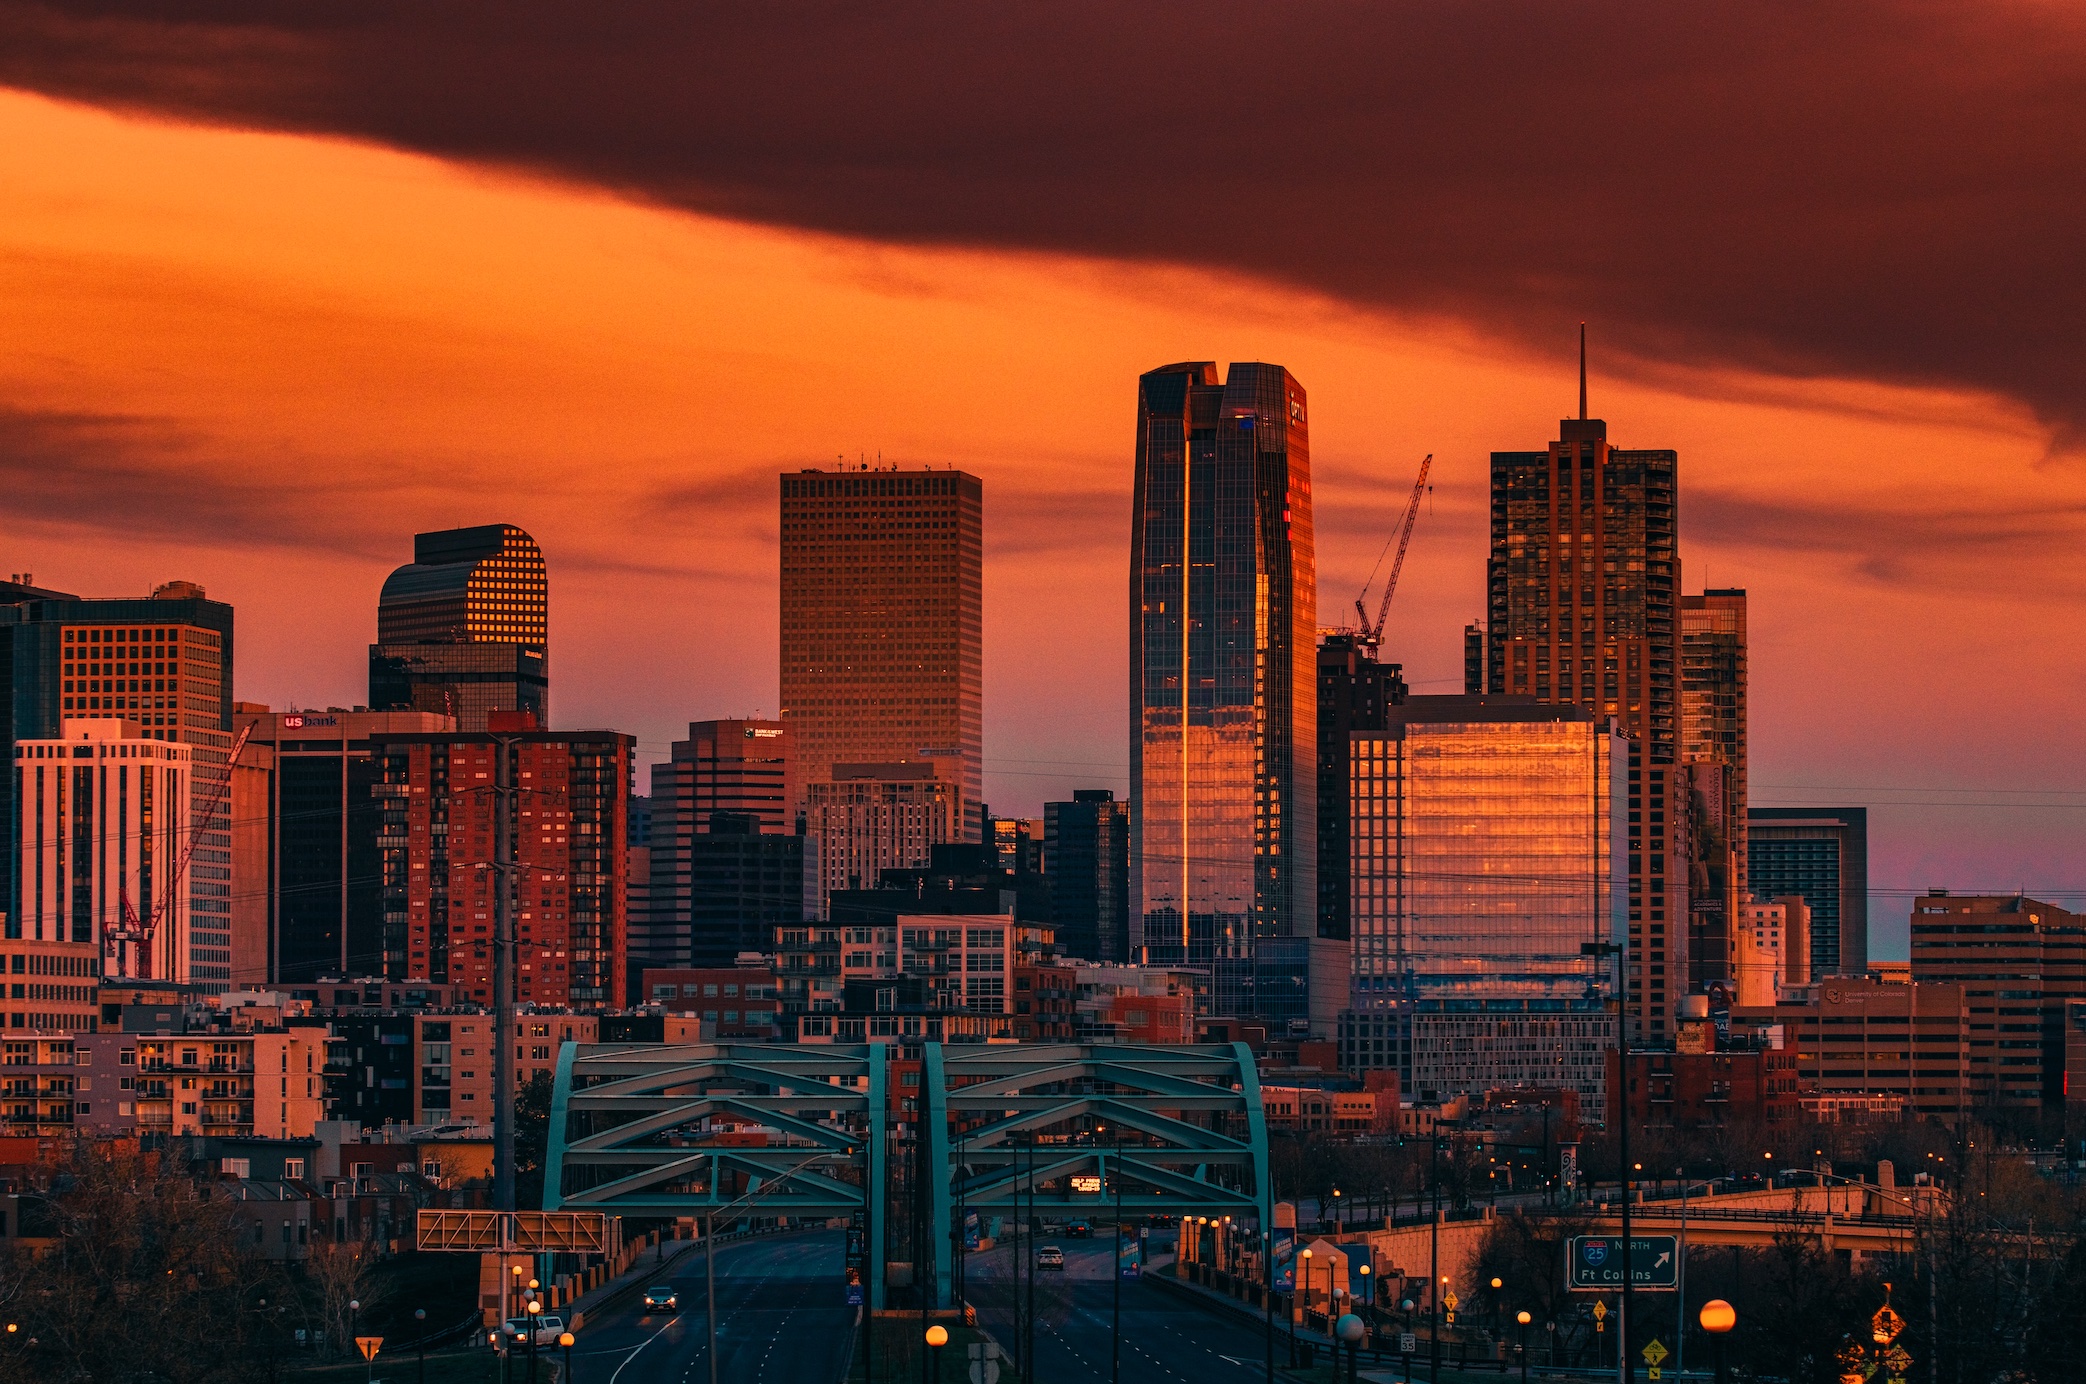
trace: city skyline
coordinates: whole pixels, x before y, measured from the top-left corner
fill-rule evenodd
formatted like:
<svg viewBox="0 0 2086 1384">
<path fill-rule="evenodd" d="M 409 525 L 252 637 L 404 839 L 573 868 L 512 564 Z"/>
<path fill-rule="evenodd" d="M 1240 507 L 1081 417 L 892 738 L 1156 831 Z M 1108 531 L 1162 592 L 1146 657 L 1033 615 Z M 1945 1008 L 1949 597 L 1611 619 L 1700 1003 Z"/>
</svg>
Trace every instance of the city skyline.
<svg viewBox="0 0 2086 1384">
<path fill-rule="evenodd" d="M 362 703 L 371 607 L 406 534 L 498 520 L 534 533 L 558 572 L 559 724 L 627 727 L 656 760 L 691 718 L 776 712 L 773 476 L 837 457 L 967 467 L 994 488 L 985 534 L 985 800 L 1026 815 L 1082 786 L 1128 788 L 1122 699 L 1090 695 L 1125 682 L 1120 596 L 1129 481 L 1120 453 L 1122 380 L 1189 345 L 1225 358 L 1278 358 L 1312 384 L 1321 596 L 1332 610 L 1362 585 L 1419 454 L 1439 457 L 1387 638 L 1420 694 L 1459 685 L 1461 627 L 1481 610 L 1485 453 L 1541 436 L 1569 406 L 1571 330 L 1590 318 L 1601 412 L 1686 455 L 1685 590 L 1743 585 L 1749 600 L 1753 801 L 1870 806 L 1878 955 L 1902 955 L 1904 908 L 1929 883 L 2081 899 L 2062 867 L 2080 796 L 2041 794 L 2086 770 L 2071 704 L 2086 658 L 2066 637 L 2086 599 L 2069 571 L 2042 572 L 2086 501 L 2064 401 L 2036 370 L 2001 370 L 1989 336 L 1953 330 L 1968 283 L 2007 292 L 1934 216 L 1906 228 L 1923 266 L 1955 271 L 1924 332 L 1897 330 L 1884 350 L 1810 319 L 1770 323 L 1749 345 L 1685 306 L 1654 314 L 1634 281 L 1586 281 L 1565 300 L 1431 303 L 1317 266 L 1291 275 L 1267 255 L 983 236 L 952 241 L 783 213 L 754 220 L 612 200 L 577 166 L 531 182 L 487 174 L 464 147 L 438 159 L 292 129 L 264 111 L 113 114 L 57 60 L 11 79 L 66 98 L 0 93 L 10 179 L 24 194 L 4 247 L 57 273 L 23 280 L 4 379 L 16 483 L 12 561 L 49 585 L 99 596 L 191 576 L 242 613 L 241 698 L 278 706 Z M 1898 670 L 1985 668 L 2018 630 L 2038 640 L 2045 676 L 1987 688 L 1972 721 Z M 1054 426 L 1039 449 L 1029 385 L 1038 356 L 1055 357 Z M 693 426 L 685 403 L 697 387 L 739 400 L 731 427 Z M 2014 98 L 1962 75 L 1959 108 L 1990 120 Z M 1993 26 L 1978 51 L 2024 42 L 2019 20 Z M 1789 74 L 1751 48 L 1733 60 L 1777 83 Z M 1756 286 L 1765 271 L 1746 261 L 1723 271 Z M 226 352 L 217 343 L 244 331 L 260 348 Z M 170 500 L 148 482 L 170 474 L 185 480 Z M 2026 331 L 2043 314 L 2010 298 Z"/>
</svg>

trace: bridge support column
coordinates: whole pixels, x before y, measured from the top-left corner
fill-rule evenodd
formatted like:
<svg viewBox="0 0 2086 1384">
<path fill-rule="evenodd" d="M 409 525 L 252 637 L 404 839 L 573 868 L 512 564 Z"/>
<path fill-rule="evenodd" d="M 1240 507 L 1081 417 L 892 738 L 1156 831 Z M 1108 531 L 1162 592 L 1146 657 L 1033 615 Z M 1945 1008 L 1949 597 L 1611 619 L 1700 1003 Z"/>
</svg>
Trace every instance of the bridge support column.
<svg viewBox="0 0 2086 1384">
<path fill-rule="evenodd" d="M 929 1187 L 934 1189 L 931 1204 L 932 1278 L 921 1278 L 923 1290 L 931 1292 L 933 1305 L 940 1307 L 952 1302 L 953 1252 L 951 1231 L 949 1143 L 947 1125 L 948 1107 L 944 1082 L 942 1044 L 922 1042 L 923 1064 L 920 1104 L 921 1118 L 920 1135 L 926 1142 L 924 1153 Z"/>
<path fill-rule="evenodd" d="M 886 1195 L 889 1128 L 885 1044 L 869 1044 L 866 1066 L 867 1083 L 865 1184 L 862 1195 L 865 1215 L 867 1300 L 871 1312 L 886 1308 L 887 1234 L 888 1199 Z"/>
</svg>

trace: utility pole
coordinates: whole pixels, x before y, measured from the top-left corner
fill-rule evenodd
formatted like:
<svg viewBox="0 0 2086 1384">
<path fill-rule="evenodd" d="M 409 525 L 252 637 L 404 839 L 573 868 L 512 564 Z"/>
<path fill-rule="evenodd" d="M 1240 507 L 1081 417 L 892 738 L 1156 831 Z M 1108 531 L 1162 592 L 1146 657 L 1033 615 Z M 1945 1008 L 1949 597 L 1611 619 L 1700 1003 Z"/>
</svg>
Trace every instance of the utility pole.
<svg viewBox="0 0 2086 1384">
<path fill-rule="evenodd" d="M 1628 1069 L 1626 947 L 1614 942 L 1590 942 L 1581 944 L 1580 953 L 1598 958 L 1615 957 L 1617 1040 L 1618 1060 L 1614 1109 L 1619 1137 L 1619 1167 L 1621 1198 L 1621 1242 L 1622 1280 L 1618 1321 L 1618 1378 L 1622 1384 L 1635 1384 L 1635 1370 L 1629 1347 L 1633 1281 L 1631 1250 L 1632 1232 L 1632 1184 L 1629 1146 Z"/>
<path fill-rule="evenodd" d="M 1429 1286 L 1430 1320 L 1430 1384 L 1439 1384 L 1441 1315 L 1440 1310 L 1441 1286 L 1439 1271 L 1439 1236 L 1441 1217 L 1439 1169 L 1440 1136 L 1438 1130 L 1433 1133 L 1430 1148 L 1430 1179 L 1433 1207 L 1430 1229 L 1430 1277 Z"/>
<path fill-rule="evenodd" d="M 510 759 L 511 738 L 495 736 L 492 741 L 496 757 L 494 780 L 494 881 L 496 889 L 494 943 L 494 1024 L 496 1035 L 494 1057 L 495 1209 L 503 1211 L 516 1211 L 516 1091 L 515 1068 L 516 1016 L 516 947 L 513 881 L 515 864 L 512 826 L 514 789 Z"/>
</svg>

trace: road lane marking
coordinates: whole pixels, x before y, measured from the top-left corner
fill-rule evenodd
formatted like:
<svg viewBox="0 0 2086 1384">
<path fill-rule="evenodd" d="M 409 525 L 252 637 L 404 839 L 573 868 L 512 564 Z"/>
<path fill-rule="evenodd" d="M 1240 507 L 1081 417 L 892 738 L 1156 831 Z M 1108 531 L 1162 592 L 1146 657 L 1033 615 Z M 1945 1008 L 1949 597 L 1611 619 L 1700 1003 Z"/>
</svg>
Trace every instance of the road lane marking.
<svg viewBox="0 0 2086 1384">
<path fill-rule="evenodd" d="M 631 1351 L 611 1375 L 609 1384 L 615 1384 L 623 1369 L 642 1351 L 674 1324 L 674 1319 L 670 1319 Z"/>
</svg>

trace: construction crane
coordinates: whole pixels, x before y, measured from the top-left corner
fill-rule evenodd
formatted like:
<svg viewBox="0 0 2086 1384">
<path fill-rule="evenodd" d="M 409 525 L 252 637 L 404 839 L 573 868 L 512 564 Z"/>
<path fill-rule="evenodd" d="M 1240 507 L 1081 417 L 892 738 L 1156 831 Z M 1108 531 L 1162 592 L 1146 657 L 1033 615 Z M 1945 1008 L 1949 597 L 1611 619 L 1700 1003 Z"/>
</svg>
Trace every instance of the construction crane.
<svg viewBox="0 0 2086 1384">
<path fill-rule="evenodd" d="M 128 894 L 127 884 L 119 890 L 120 922 L 104 926 L 103 939 L 105 958 L 103 976 L 119 975 L 123 943 L 136 944 L 135 956 L 140 974 L 130 979 L 151 979 L 151 940 L 179 896 L 180 884 L 203 835 L 225 805 L 229 792 L 233 767 L 257 724 L 250 722 L 239 730 L 227 755 L 225 776 L 210 790 L 168 876 L 149 918 L 141 920 Z"/>
<path fill-rule="evenodd" d="M 1423 460 L 1395 541 L 1396 555 L 1386 581 L 1373 622 L 1365 605 L 1368 589 L 1391 546 L 1391 540 L 1387 540 L 1385 547 L 1355 603 L 1359 624 L 1358 631 L 1359 641 L 1373 651 L 1380 646 L 1389 605 L 1396 588 L 1415 525 L 1422 496 L 1427 491 L 1432 455 L 1428 454 Z"/>
</svg>

